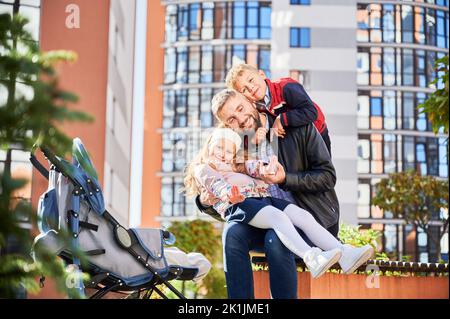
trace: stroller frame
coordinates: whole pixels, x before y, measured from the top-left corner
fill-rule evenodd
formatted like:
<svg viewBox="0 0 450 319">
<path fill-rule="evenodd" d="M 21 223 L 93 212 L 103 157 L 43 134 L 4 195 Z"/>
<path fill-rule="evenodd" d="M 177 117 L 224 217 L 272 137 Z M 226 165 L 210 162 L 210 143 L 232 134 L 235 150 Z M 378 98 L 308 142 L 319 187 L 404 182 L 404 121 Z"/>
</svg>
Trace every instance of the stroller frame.
<svg viewBox="0 0 450 319">
<path fill-rule="evenodd" d="M 138 252 L 134 251 L 130 242 L 136 243 L 138 240 L 133 233 L 125 228 L 105 209 L 102 215 L 105 220 L 112 226 L 115 240 L 121 248 L 125 250 L 139 263 L 153 275 L 149 282 L 135 286 L 129 286 L 122 279 L 115 275 L 108 272 L 103 271 L 94 265 L 89 265 L 89 269 L 88 273 L 92 276 L 89 281 L 84 285 L 80 285 L 80 293 L 84 296 L 84 287 L 98 290 L 89 299 L 100 299 L 110 292 L 123 291 L 138 292 L 138 298 L 144 291 L 144 299 L 150 299 L 154 291 L 164 299 L 169 299 L 156 285 L 164 285 L 180 299 L 186 299 L 186 297 L 168 282 L 175 279 L 182 280 L 190 280 L 196 275 L 197 270 L 193 268 L 169 266 L 168 273 L 164 277 L 155 270 Z M 70 232 L 73 236 L 72 243 L 75 247 L 79 247 L 78 242 L 78 235 L 83 222 L 78 219 L 80 209 L 81 197 L 87 192 L 64 167 L 58 157 L 44 145 L 40 145 L 39 147 L 45 157 L 51 164 L 50 170 L 54 170 L 69 179 L 74 186 L 72 194 L 71 208 L 68 212 L 68 226 Z M 30 156 L 30 162 L 45 178 L 49 179 L 49 172 L 39 161 L 35 156 L 33 150 Z M 81 269 L 81 264 L 79 259 L 73 256 L 68 251 L 62 251 L 59 255 L 66 263 L 75 265 Z M 166 239 L 173 235 L 167 231 L 162 231 L 163 239 Z M 95 225 L 88 224 L 83 227 L 95 227 Z M 88 191 L 99 191 L 99 189 L 88 189 Z M 90 183 L 89 178 L 86 182 Z M 46 278 L 42 278 L 42 282 Z"/>
</svg>

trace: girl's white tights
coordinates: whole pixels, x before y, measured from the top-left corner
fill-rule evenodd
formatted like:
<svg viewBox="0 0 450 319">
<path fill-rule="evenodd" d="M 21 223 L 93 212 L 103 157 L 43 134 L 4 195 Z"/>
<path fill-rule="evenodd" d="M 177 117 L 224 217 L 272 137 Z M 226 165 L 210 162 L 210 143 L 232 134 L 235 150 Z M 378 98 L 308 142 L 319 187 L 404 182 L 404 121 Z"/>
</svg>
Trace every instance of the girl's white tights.
<svg viewBox="0 0 450 319">
<path fill-rule="evenodd" d="M 305 252 L 311 249 L 311 248 L 298 233 L 294 226 L 301 229 L 315 245 L 323 250 L 330 250 L 336 248 L 342 248 L 342 244 L 315 220 L 313 216 L 308 212 L 295 205 L 291 204 L 282 211 L 272 206 L 267 206 L 262 209 L 250 220 L 249 225 L 259 228 L 266 229 L 273 229 L 284 245 L 296 255 L 303 258 Z"/>
</svg>

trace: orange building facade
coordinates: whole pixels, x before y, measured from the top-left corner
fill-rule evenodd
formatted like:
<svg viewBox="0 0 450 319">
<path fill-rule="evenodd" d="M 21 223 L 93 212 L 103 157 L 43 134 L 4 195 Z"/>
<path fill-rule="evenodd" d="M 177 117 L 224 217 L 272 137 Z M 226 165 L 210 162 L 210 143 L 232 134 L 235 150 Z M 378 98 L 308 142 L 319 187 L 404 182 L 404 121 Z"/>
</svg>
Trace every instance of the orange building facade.
<svg viewBox="0 0 450 319">
<path fill-rule="evenodd" d="M 130 97 L 124 100 L 129 112 L 129 125 L 116 125 L 115 135 L 132 134 L 133 118 L 143 118 L 143 135 L 142 146 L 132 145 L 131 135 L 123 144 L 128 143 L 129 158 L 134 147 L 143 147 L 143 156 L 141 161 L 142 171 L 141 212 L 132 214 L 139 215 L 140 225 L 148 227 L 160 226 L 154 217 L 159 216 L 160 204 L 160 179 L 156 177 L 161 165 L 161 137 L 157 130 L 161 125 L 162 115 L 162 94 L 158 87 L 162 86 L 164 53 L 160 45 L 164 40 L 164 7 L 157 1 L 148 1 L 147 12 L 152 18 L 147 20 L 146 33 L 151 36 L 146 37 L 145 55 L 146 65 L 133 65 L 135 38 L 128 39 L 132 45 L 124 49 L 132 49 L 131 59 L 123 59 L 127 55 L 112 52 L 111 43 L 116 41 L 110 33 L 117 33 L 117 26 L 111 25 L 111 15 L 123 16 L 113 19 L 121 26 L 130 31 L 126 36 L 135 35 L 135 18 L 123 21 L 126 12 L 116 13 L 126 9 L 121 7 L 119 1 L 110 0 L 98 1 L 81 0 L 69 1 L 63 0 L 59 1 L 41 0 L 40 35 L 39 40 L 43 51 L 56 50 L 70 50 L 77 53 L 79 59 L 73 64 L 59 66 L 60 84 L 63 88 L 77 94 L 80 102 L 70 108 L 90 113 L 95 119 L 94 123 L 69 123 L 64 125 L 63 129 L 68 136 L 81 138 L 90 153 L 99 174 L 100 181 L 104 188 L 104 192 L 110 192 L 114 196 L 118 195 L 106 185 L 108 172 L 105 163 L 116 155 L 114 150 L 107 150 L 108 131 L 110 90 L 123 87 L 126 85 L 110 85 L 111 78 L 117 75 L 117 71 L 111 70 L 110 61 L 116 59 L 118 64 L 127 63 L 132 66 L 130 74 L 122 75 L 122 82 L 131 82 Z M 133 114 L 133 73 L 135 69 L 145 67 L 145 85 L 144 114 Z M 39 196 L 46 190 L 47 182 L 37 171 L 33 171 L 32 184 L 32 203 L 36 206 Z M 70 28 L 65 25 L 73 12 L 68 9 L 71 4 L 79 7 L 79 27 Z M 129 210 L 117 212 L 120 219 L 129 225 Z M 129 195 L 121 199 L 127 201 L 126 208 L 130 207 L 129 203 L 134 197 Z M 124 171 L 131 172 L 131 159 L 122 165 L 128 166 Z M 125 188 L 130 189 L 130 179 L 125 179 L 129 183 L 122 183 Z M 118 45 L 124 45 L 119 34 Z M 107 202 L 110 195 L 105 194 Z M 115 212 L 115 207 L 109 207 Z M 117 102 L 120 98 L 113 98 Z M 111 202 L 106 204 L 111 206 Z"/>
<path fill-rule="evenodd" d="M 61 87 L 79 96 L 79 102 L 68 107 L 91 114 L 95 119 L 93 123 L 65 123 L 62 129 L 70 137 L 80 137 L 88 150 L 97 170 L 104 194 L 107 209 L 121 222 L 127 226 L 159 227 L 160 223 L 155 217 L 160 215 L 160 179 L 157 175 L 161 166 L 161 135 L 157 131 L 161 126 L 163 97 L 160 88 L 163 82 L 164 52 L 160 45 L 164 40 L 164 8 L 159 1 L 130 1 L 126 7 L 124 1 L 112 0 L 93 1 L 87 0 L 40 0 L 40 10 L 38 40 L 43 51 L 56 50 L 70 50 L 76 52 L 78 57 L 77 62 L 57 66 Z M 47 188 L 47 181 L 35 170 L 29 170 L 31 177 L 31 202 L 35 208 L 40 196 Z M 46 285 L 38 295 L 31 295 L 30 298 L 54 298 L 61 297 L 54 288 L 52 282 L 47 281 Z M 149 18 L 138 19 L 139 10 L 144 10 Z M 38 154 L 39 160 L 44 161 L 42 156 Z M 140 72 L 142 77 L 135 76 Z"/>
<path fill-rule="evenodd" d="M 79 102 L 71 108 L 89 113 L 95 118 L 95 122 L 91 124 L 65 124 L 63 130 L 67 135 L 73 137 L 77 136 L 81 138 L 93 157 L 101 183 L 103 179 L 103 164 L 105 156 L 105 126 L 108 41 L 109 1 L 91 1 L 87 0 L 73 1 L 41 1 L 41 10 L 40 42 L 42 51 L 59 50 L 68 50 L 75 51 L 78 56 L 77 61 L 71 65 L 63 65 L 59 67 L 61 87 L 76 93 L 79 98 Z M 82 27 L 70 29 L 65 26 L 67 15 L 65 8 L 72 3 L 76 3 L 83 14 L 82 19 Z M 36 204 L 40 195 L 46 190 L 47 182 L 37 171 L 33 171 L 32 188 L 32 202 Z"/>
</svg>

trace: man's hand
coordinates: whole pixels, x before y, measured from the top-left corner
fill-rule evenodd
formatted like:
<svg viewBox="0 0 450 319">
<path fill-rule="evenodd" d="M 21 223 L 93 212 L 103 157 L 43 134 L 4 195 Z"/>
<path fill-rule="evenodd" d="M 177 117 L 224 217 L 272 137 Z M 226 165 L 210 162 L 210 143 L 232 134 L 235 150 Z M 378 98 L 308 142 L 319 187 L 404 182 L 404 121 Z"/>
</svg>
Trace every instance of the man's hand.
<svg viewBox="0 0 450 319">
<path fill-rule="evenodd" d="M 277 116 L 272 126 L 272 128 L 271 133 L 276 135 L 278 137 L 284 138 L 285 134 L 286 134 L 285 129 L 284 129 L 280 119 L 280 116 Z M 273 137 L 272 135 L 271 138 Z"/>
<path fill-rule="evenodd" d="M 261 142 L 265 140 L 267 132 L 267 129 L 265 128 L 259 127 L 255 133 L 255 134 L 251 140 L 251 143 L 254 144 L 261 144 Z"/>
<path fill-rule="evenodd" d="M 241 202 L 245 200 L 245 196 L 240 192 L 237 186 L 233 186 L 229 195 L 228 194 L 229 200 L 232 204 L 236 204 Z"/>
<path fill-rule="evenodd" d="M 215 204 L 219 199 L 205 189 L 202 189 L 200 195 L 200 203 L 205 206 L 211 206 Z"/>
<path fill-rule="evenodd" d="M 280 184 L 284 182 L 286 177 L 285 171 L 283 166 L 278 162 L 277 161 L 276 168 L 276 172 L 274 175 L 270 175 L 266 174 L 267 175 L 261 175 L 261 179 L 268 184 Z"/>
</svg>

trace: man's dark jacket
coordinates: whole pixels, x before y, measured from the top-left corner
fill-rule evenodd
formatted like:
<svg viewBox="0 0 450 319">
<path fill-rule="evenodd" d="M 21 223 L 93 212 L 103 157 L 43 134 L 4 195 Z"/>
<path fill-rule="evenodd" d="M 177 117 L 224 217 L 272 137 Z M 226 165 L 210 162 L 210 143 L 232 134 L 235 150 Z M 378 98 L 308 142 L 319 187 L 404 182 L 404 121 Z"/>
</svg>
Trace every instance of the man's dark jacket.
<svg viewBox="0 0 450 319">
<path fill-rule="evenodd" d="M 334 189 L 336 182 L 336 173 L 331 158 L 324 141 L 313 124 L 313 123 L 299 127 L 285 127 L 286 133 L 285 138 L 278 138 L 278 160 L 284 168 L 286 173 L 286 179 L 283 184 L 279 184 L 280 188 L 291 192 L 298 206 L 306 210 L 312 214 L 321 225 L 327 228 L 337 224 L 339 219 L 339 203 Z M 211 207 L 206 207 L 201 204 L 197 195 L 196 202 L 199 209 L 203 212 L 210 215 L 215 218 L 220 220 L 220 215 Z M 268 116 L 271 128 L 273 120 Z"/>
</svg>

